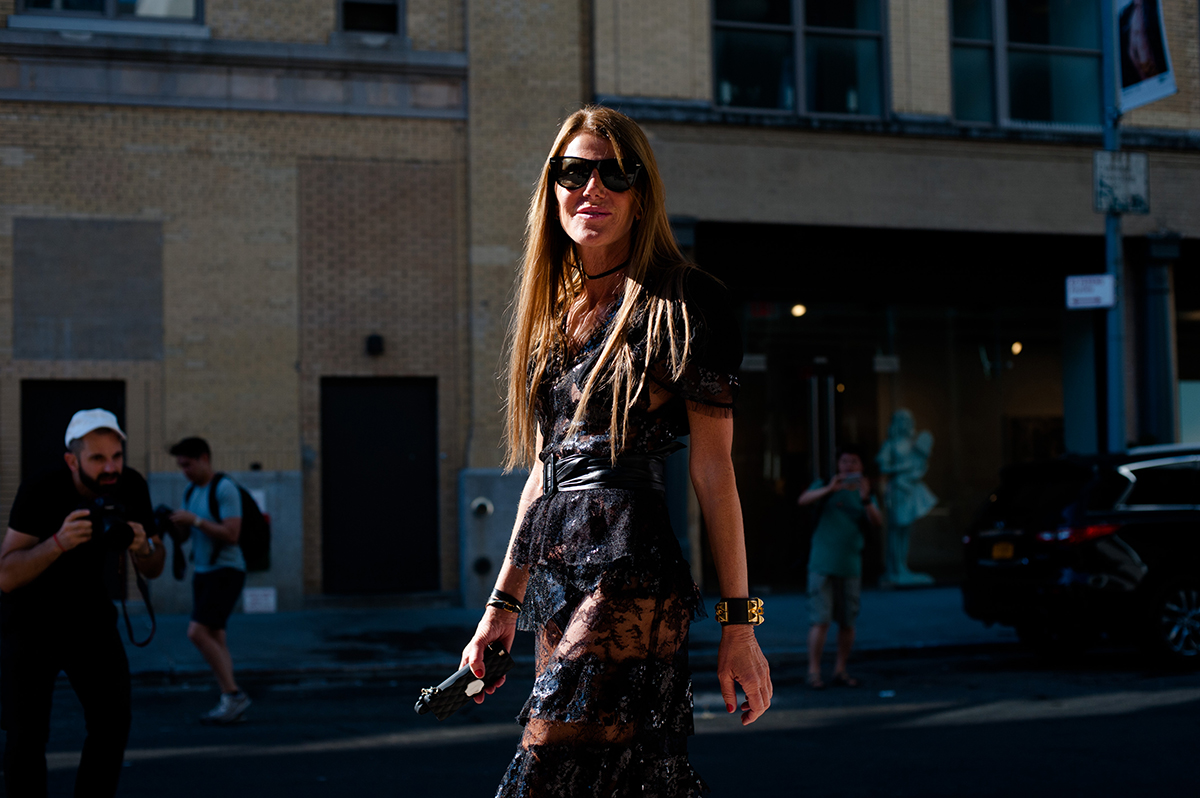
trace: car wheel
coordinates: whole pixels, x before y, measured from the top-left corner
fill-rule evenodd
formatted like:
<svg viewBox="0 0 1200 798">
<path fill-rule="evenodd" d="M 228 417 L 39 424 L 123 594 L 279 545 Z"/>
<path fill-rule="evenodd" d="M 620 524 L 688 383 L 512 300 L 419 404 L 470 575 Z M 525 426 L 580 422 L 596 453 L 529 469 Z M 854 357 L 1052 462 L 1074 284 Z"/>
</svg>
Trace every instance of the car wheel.
<svg viewBox="0 0 1200 798">
<path fill-rule="evenodd" d="M 1193 581 L 1181 581 L 1170 586 L 1159 593 L 1152 617 L 1154 639 L 1160 651 L 1173 661 L 1195 667 L 1200 666 L 1200 584 Z"/>
</svg>

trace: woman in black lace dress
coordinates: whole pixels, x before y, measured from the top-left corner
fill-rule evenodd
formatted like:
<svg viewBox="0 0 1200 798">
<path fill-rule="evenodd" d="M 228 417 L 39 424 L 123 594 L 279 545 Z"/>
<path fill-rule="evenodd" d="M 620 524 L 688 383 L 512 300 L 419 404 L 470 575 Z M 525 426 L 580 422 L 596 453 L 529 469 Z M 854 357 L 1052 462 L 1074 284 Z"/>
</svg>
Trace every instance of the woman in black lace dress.
<svg viewBox="0 0 1200 798">
<path fill-rule="evenodd" d="M 705 520 L 723 596 L 730 600 L 719 652 L 718 677 L 728 711 L 736 710 L 735 680 L 743 688 L 742 723 L 752 723 L 769 707 L 772 691 L 768 668 L 747 618 L 749 602 L 742 522 L 730 453 L 740 338 L 721 285 L 683 260 L 668 226 L 661 180 L 648 141 L 634 121 L 610 109 L 590 107 L 571 115 L 559 132 L 531 204 L 518 302 L 512 327 L 507 416 L 509 467 L 532 463 L 506 559 L 490 603 L 462 660 L 482 676 L 484 646 L 496 640 L 510 650 L 517 627 L 536 633 L 537 677 L 521 716 L 523 741 L 499 788 L 498 797 L 591 796 L 691 797 L 706 789 L 686 758 L 686 737 L 692 733 L 692 696 L 685 641 L 690 621 L 705 610 L 668 520 L 662 480 L 664 458 L 690 433 L 689 470 Z"/>
</svg>

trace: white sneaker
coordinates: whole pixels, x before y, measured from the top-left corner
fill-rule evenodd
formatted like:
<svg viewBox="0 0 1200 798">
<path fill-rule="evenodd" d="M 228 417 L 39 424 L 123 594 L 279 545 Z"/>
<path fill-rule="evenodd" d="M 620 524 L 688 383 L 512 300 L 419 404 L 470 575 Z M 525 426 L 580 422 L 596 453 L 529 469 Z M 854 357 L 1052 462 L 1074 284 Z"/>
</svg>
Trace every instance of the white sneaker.
<svg viewBox="0 0 1200 798">
<path fill-rule="evenodd" d="M 227 694 L 223 693 L 217 706 L 207 713 L 201 716 L 201 722 L 205 724 L 218 725 L 224 725 L 244 721 L 244 714 L 252 702 L 244 692 L 239 692 L 235 694 Z"/>
</svg>

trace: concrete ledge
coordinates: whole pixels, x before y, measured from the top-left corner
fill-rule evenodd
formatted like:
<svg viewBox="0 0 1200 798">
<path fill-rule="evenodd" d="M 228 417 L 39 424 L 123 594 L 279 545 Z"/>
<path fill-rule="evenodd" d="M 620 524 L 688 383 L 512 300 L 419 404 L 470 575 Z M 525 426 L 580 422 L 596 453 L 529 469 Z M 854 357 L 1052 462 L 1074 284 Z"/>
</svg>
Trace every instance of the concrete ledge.
<svg viewBox="0 0 1200 798">
<path fill-rule="evenodd" d="M 961 125 L 943 117 L 893 115 L 889 118 L 863 119 L 836 118 L 779 112 L 759 112 L 723 109 L 708 102 L 604 95 L 596 95 L 596 102 L 619 110 L 642 122 L 658 122 L 780 128 L 797 130 L 964 140 L 969 141 L 994 141 L 1102 147 L 1102 132 L 1100 127 L 1027 123 L 1016 123 L 1006 126 Z M 1200 131 L 1139 128 L 1121 128 L 1123 148 L 1200 152 Z"/>
</svg>

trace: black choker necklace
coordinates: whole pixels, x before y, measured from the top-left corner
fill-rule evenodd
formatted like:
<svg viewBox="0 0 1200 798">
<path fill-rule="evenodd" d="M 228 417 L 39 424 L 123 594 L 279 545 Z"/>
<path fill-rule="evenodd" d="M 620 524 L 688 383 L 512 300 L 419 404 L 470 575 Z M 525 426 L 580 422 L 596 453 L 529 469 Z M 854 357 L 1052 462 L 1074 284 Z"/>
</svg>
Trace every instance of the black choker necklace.
<svg viewBox="0 0 1200 798">
<path fill-rule="evenodd" d="M 626 261 L 615 267 L 595 275 L 591 275 L 586 272 L 582 266 L 579 267 L 581 272 L 586 280 L 596 280 L 613 274 L 625 268 L 629 264 L 629 260 Z"/>
</svg>

